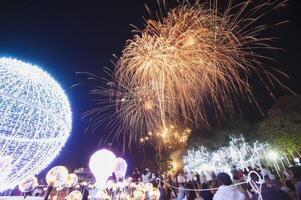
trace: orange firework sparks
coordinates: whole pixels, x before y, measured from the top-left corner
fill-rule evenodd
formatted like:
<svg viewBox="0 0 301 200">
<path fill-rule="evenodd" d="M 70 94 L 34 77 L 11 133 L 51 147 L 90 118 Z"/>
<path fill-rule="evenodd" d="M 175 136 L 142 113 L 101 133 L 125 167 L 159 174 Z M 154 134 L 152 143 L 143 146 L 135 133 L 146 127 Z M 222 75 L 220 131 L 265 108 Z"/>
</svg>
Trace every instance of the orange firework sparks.
<svg viewBox="0 0 301 200">
<path fill-rule="evenodd" d="M 147 20 L 145 28 L 141 30 L 136 30 L 136 35 L 128 41 L 120 58 L 117 62 L 112 81 L 114 86 L 106 91 L 113 101 L 115 108 L 114 119 L 116 123 L 115 136 L 123 132 L 128 141 L 145 142 L 148 131 L 153 133 L 160 127 L 167 127 L 166 121 L 183 126 L 194 126 L 199 127 L 207 125 L 207 116 L 204 108 L 207 103 L 214 109 L 216 116 L 222 116 L 226 113 L 233 113 L 238 105 L 238 98 L 243 97 L 257 105 L 248 80 L 250 76 L 256 76 L 272 95 L 272 83 L 278 83 L 283 86 L 280 82 L 264 64 L 264 60 L 269 58 L 259 53 L 257 49 L 269 50 L 274 49 L 271 45 L 271 39 L 260 35 L 267 27 L 257 24 L 258 20 L 270 11 L 286 4 L 285 0 L 276 1 L 269 0 L 259 5 L 254 5 L 252 1 L 248 0 L 236 5 L 232 5 L 231 0 L 224 10 L 218 9 L 217 1 L 213 0 L 208 3 L 200 1 L 193 3 L 184 2 L 174 8 L 167 11 L 165 15 L 155 20 Z M 93 119 L 93 111 L 90 113 Z"/>
<path fill-rule="evenodd" d="M 161 150 L 165 148 L 169 149 L 170 150 L 178 148 L 181 146 L 185 146 L 187 143 L 188 138 L 191 134 L 191 130 L 187 128 L 183 129 L 177 126 L 173 125 L 165 125 L 165 126 L 158 129 L 153 132 L 148 132 L 147 136 L 141 137 L 140 139 L 140 143 L 148 143 L 152 144 Z"/>
</svg>

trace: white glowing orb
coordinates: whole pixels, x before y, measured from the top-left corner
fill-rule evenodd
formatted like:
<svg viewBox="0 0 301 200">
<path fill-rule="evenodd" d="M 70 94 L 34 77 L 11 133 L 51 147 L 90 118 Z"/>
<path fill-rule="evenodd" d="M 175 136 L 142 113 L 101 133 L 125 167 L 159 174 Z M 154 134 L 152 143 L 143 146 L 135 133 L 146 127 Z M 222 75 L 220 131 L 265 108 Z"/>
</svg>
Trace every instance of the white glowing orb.
<svg viewBox="0 0 301 200">
<path fill-rule="evenodd" d="M 66 167 L 62 166 L 56 166 L 49 170 L 46 176 L 46 180 L 47 184 L 55 187 L 59 187 L 62 186 L 67 183 L 68 175 L 68 171 Z"/>
<path fill-rule="evenodd" d="M 38 173 L 48 165 L 58 154 L 64 145 L 71 131 L 71 112 L 69 103 L 66 95 L 58 83 L 49 75 L 36 66 L 15 59 L 5 58 L 0 58 L 0 160 L 7 157 L 11 158 L 10 163 L 2 163 L 6 170 L 5 175 L 1 174 L 0 191 L 12 188 L 28 178 Z"/>
<path fill-rule="evenodd" d="M 104 188 L 109 177 L 110 176 L 111 176 L 114 170 L 115 166 L 116 157 L 111 151 L 104 149 L 97 151 L 91 156 L 89 164 L 89 167 L 94 176 L 96 180 L 96 185 L 101 188 Z"/>
<path fill-rule="evenodd" d="M 117 179 L 117 180 L 125 177 L 125 176 L 127 169 L 127 165 L 126 161 L 122 158 L 119 157 L 116 159 L 114 172 Z"/>
<path fill-rule="evenodd" d="M 275 150 L 270 150 L 267 154 L 268 158 L 273 161 L 276 161 L 279 157 L 279 156 L 278 152 L 274 151 Z"/>
</svg>

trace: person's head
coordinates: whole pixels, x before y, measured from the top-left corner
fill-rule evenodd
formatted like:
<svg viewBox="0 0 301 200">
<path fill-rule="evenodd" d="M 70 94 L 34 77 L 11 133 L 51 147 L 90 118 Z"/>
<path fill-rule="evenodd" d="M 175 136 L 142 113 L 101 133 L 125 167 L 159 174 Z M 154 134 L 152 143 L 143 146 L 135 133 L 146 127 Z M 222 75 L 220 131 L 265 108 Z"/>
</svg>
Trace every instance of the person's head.
<svg viewBox="0 0 301 200">
<path fill-rule="evenodd" d="M 285 186 L 289 188 L 291 191 L 295 191 L 295 187 L 293 183 L 291 182 L 293 181 L 288 180 L 286 181 L 285 182 Z"/>
<path fill-rule="evenodd" d="M 261 165 L 261 168 L 265 168 L 265 166 L 263 165 Z"/>
<path fill-rule="evenodd" d="M 237 166 L 233 165 L 233 169 L 236 169 L 236 167 Z"/>
<path fill-rule="evenodd" d="M 227 186 L 232 184 L 232 181 L 230 177 L 227 173 L 221 172 L 223 173 L 219 173 L 217 176 L 217 180 L 219 185 L 223 185 Z"/>
<path fill-rule="evenodd" d="M 208 189 L 208 187 L 209 187 L 207 183 L 202 183 L 201 187 L 203 188 L 201 189 Z"/>
</svg>

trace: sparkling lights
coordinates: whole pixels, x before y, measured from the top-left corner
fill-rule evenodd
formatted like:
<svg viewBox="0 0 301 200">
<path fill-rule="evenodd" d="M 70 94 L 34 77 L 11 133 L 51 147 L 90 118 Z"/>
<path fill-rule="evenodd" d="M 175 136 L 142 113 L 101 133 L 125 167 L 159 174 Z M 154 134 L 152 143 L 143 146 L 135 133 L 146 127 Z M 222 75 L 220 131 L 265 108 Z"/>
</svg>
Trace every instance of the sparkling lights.
<svg viewBox="0 0 301 200">
<path fill-rule="evenodd" d="M 5 58 L 0 58 L 0 169 L 5 169 L 0 171 L 0 191 L 12 188 L 28 178 L 38 173 L 48 165 L 58 154 L 65 143 L 71 131 L 71 109 L 66 95 L 58 83 L 48 74 L 36 66 L 15 59 Z"/>
<path fill-rule="evenodd" d="M 242 169 L 246 168 L 249 166 L 254 166 L 255 164 L 259 164 L 259 162 L 265 154 L 266 152 L 267 145 L 256 142 L 252 144 L 247 143 L 242 136 L 239 137 L 231 137 L 231 141 L 230 141 L 228 146 L 219 148 L 218 150 L 211 152 L 204 146 L 199 147 L 197 150 L 188 150 L 187 155 L 183 159 L 185 167 L 183 168 L 187 171 L 190 171 L 202 173 L 217 172 L 225 172 L 230 173 L 234 164 L 237 168 Z"/>
</svg>

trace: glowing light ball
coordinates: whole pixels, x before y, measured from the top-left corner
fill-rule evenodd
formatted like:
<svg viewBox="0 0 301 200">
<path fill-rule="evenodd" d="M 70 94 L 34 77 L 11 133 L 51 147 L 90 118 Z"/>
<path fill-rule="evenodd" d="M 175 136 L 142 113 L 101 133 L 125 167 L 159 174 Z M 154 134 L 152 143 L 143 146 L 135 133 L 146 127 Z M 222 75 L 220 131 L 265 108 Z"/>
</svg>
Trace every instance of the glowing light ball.
<svg viewBox="0 0 301 200">
<path fill-rule="evenodd" d="M 69 103 L 67 97 L 58 83 L 48 74 L 36 66 L 15 59 L 5 58 L 0 58 L 0 158 L 7 157 L 11 158 L 10 163 L 6 164 L 11 166 L 7 174 L 0 182 L 0 191 L 14 187 L 29 177 L 39 173 L 43 169 L 56 157 L 64 145 L 71 131 L 71 112 Z"/>
<path fill-rule="evenodd" d="M 38 185 L 38 181 L 36 177 L 35 176 L 31 176 L 33 177 L 30 177 L 26 179 L 20 184 L 19 185 L 18 187 L 21 192 L 30 192 L 34 190 Z"/>
<path fill-rule="evenodd" d="M 61 186 L 67 183 L 68 175 L 68 170 L 63 166 L 55 166 L 57 167 L 54 167 L 50 170 L 49 170 L 46 176 L 46 181 L 48 185 L 53 185 L 51 186 L 57 187 Z"/>
<path fill-rule="evenodd" d="M 83 196 L 81 192 L 77 190 L 72 191 L 69 195 L 68 195 L 66 199 L 69 200 L 82 200 Z"/>
<path fill-rule="evenodd" d="M 267 155 L 270 160 L 275 161 L 279 158 L 279 156 L 278 152 L 272 150 L 268 152 Z"/>
<path fill-rule="evenodd" d="M 75 186 L 78 182 L 78 176 L 76 174 L 72 173 L 70 173 L 67 177 L 66 185 L 67 187 L 71 187 Z"/>
<path fill-rule="evenodd" d="M 111 176 L 114 170 L 115 166 L 116 157 L 111 151 L 104 149 L 97 151 L 91 156 L 89 164 L 89 167 L 94 176 L 96 180 L 96 185 L 101 188 L 105 188 L 107 180 L 108 180 L 109 176 Z"/>
<path fill-rule="evenodd" d="M 117 179 L 117 180 L 121 178 L 125 178 L 124 177 L 126 173 L 127 168 L 127 164 L 125 160 L 119 157 L 116 160 L 114 172 Z"/>
</svg>

